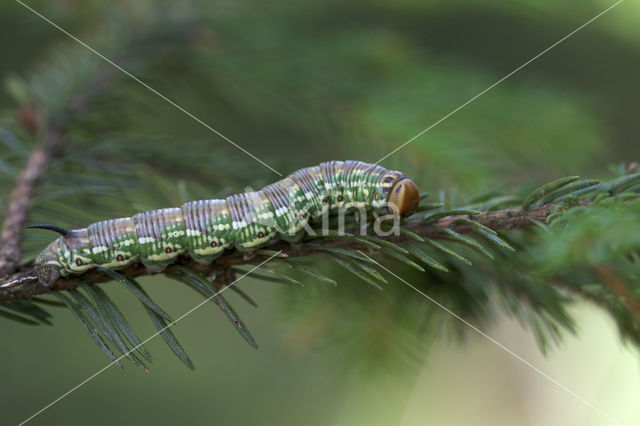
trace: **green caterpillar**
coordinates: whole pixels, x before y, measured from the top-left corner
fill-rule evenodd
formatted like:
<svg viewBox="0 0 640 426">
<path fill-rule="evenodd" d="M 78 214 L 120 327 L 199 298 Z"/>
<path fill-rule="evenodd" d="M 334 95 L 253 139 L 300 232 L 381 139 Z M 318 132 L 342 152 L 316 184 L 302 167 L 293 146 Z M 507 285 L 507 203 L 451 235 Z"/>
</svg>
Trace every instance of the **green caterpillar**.
<svg viewBox="0 0 640 426">
<path fill-rule="evenodd" d="M 46 286 L 52 285 L 59 277 L 82 273 L 99 266 L 107 269 L 116 270 L 139 261 L 152 272 L 159 272 L 183 254 L 187 254 L 195 260 L 204 264 L 210 263 L 228 249 L 251 251 L 279 238 L 292 242 L 298 241 L 304 234 L 307 223 L 316 221 L 328 212 L 343 208 L 360 208 L 391 211 L 395 215 L 406 216 L 414 212 L 419 202 L 419 194 L 415 183 L 399 172 L 388 170 L 377 165 L 354 161 L 331 161 L 296 171 L 287 177 L 258 191 L 233 195 L 221 200 L 205 200 L 189 202 L 178 208 L 169 208 L 139 213 L 130 218 L 121 218 L 94 223 L 86 228 L 70 230 L 51 225 L 37 225 L 32 227 L 52 230 L 62 234 L 36 257 L 35 266 L 39 281 Z"/>
</svg>

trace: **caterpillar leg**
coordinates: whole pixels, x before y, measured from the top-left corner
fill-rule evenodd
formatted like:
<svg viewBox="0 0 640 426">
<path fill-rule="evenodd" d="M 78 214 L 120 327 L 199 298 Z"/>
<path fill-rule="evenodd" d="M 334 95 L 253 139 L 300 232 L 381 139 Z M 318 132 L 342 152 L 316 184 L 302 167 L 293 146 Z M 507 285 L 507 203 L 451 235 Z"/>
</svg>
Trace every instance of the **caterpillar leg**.
<svg viewBox="0 0 640 426">
<path fill-rule="evenodd" d="M 221 256 L 224 253 L 221 251 L 219 252 L 214 254 L 206 255 L 201 255 L 191 252 L 189 253 L 190 257 L 198 263 L 203 265 L 207 265 L 211 264 L 214 260 Z"/>
<path fill-rule="evenodd" d="M 281 234 L 280 237 L 283 240 L 292 244 L 296 244 L 300 242 L 304 236 L 306 232 L 302 229 L 298 231 L 293 235 L 287 234 Z"/>
<path fill-rule="evenodd" d="M 154 274 L 162 271 L 173 261 L 153 261 L 147 258 L 143 258 L 142 257 L 141 262 L 146 268 L 149 272 Z"/>
<path fill-rule="evenodd" d="M 253 259 L 255 256 L 255 251 L 253 250 L 249 250 L 247 251 L 243 251 L 243 260 L 246 261 Z"/>
</svg>

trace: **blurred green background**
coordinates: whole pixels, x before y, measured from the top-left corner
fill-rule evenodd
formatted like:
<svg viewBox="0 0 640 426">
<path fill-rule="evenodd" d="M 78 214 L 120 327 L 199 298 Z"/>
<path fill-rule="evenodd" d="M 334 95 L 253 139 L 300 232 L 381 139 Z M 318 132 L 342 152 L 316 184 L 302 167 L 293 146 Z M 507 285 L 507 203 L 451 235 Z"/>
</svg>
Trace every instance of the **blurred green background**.
<svg viewBox="0 0 640 426">
<path fill-rule="evenodd" d="M 167 6 L 163 3 L 58 0 L 27 2 L 32 7 L 83 40 L 92 40 L 103 27 L 126 38 L 126 16 L 185 14 L 198 17 L 201 25 L 182 53 L 160 51 L 135 75 L 283 173 L 331 159 L 353 159 L 374 162 L 603 10 L 614 1 L 349 1 L 213 1 Z M 439 312 L 437 322 L 425 324 L 417 318 L 437 308 L 396 281 L 381 293 L 335 271 L 341 284 L 335 289 L 313 281 L 297 289 L 245 279 L 241 284 L 261 305 L 257 310 L 229 295 L 261 347 L 256 352 L 242 341 L 214 305 L 203 307 L 175 326 L 175 332 L 197 366 L 195 373 L 183 367 L 158 338 L 147 344 L 155 360 L 149 375 L 128 364 L 123 371 L 112 367 L 33 420 L 33 424 L 308 424 L 312 425 L 529 424 L 605 424 L 606 419 L 481 336 L 469 333 L 462 342 L 451 329 L 456 321 Z M 640 56 L 640 3 L 627 0 L 382 163 L 415 178 L 422 190 L 458 192 L 469 198 L 503 185 L 548 181 L 568 174 L 599 178 L 611 164 L 640 158 L 638 107 Z M 156 190 L 141 196 L 134 180 L 121 187 L 96 186 L 85 194 L 81 211 L 59 219 L 61 225 L 82 226 L 91 221 L 179 203 L 184 199 L 219 197 L 276 180 L 277 176 L 133 81 L 123 78 L 101 102 L 101 115 L 85 117 L 72 135 L 96 153 L 96 174 L 108 160 L 128 165 Z M 640 423 L 640 379 L 636 351 L 620 344 L 612 321 L 593 306 L 578 304 L 574 307 L 580 333 L 543 356 L 530 333 L 489 301 L 487 333 L 624 424 Z M 2 378 L 0 388 L 0 423 L 10 425 L 21 421 L 108 363 L 67 310 L 58 310 L 54 327 L 29 327 L 0 320 Z M 62 49 L 76 61 L 91 60 L 93 54 L 14 1 L 0 3 L 1 78 L 26 77 Z M 157 301 L 176 318 L 201 300 L 166 279 L 153 277 L 142 281 Z M 112 284 L 105 286 L 142 337 L 155 331 L 136 302 L 122 289 Z M 0 98 L 4 125 L 15 113 L 15 92 L 9 83 Z M 51 175 L 47 185 L 73 186 L 65 175 Z M 37 235 L 29 243 L 34 251 L 47 243 L 51 235 Z M 34 221 L 50 212 L 37 206 Z M 135 141 L 115 148 L 112 139 Z M 415 273 L 402 273 L 409 281 L 419 279 Z M 117 61 L 118 53 L 106 50 L 105 54 Z M 62 161 L 73 162 L 73 151 Z"/>
</svg>

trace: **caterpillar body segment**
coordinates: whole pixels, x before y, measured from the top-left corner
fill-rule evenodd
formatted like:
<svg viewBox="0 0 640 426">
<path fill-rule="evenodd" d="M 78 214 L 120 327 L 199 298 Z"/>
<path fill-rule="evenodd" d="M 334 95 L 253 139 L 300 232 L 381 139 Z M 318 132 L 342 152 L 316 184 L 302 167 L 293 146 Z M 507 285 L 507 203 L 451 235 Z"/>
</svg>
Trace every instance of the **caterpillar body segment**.
<svg viewBox="0 0 640 426">
<path fill-rule="evenodd" d="M 117 270 L 139 261 L 152 272 L 158 272 L 184 254 L 203 264 L 211 263 L 226 250 L 252 251 L 278 239 L 294 242 L 303 237 L 307 223 L 317 221 L 326 214 L 339 209 L 360 208 L 391 211 L 395 215 L 406 216 L 414 212 L 419 202 L 419 194 L 415 183 L 399 172 L 388 170 L 377 165 L 354 161 L 331 161 L 296 171 L 287 177 L 260 190 L 233 195 L 224 199 L 191 201 L 178 208 L 168 208 L 139 213 L 129 218 L 120 218 L 98 222 L 81 229 L 68 230 L 52 225 L 38 225 L 34 227 L 52 230 L 62 234 L 36 257 L 35 270 L 42 285 L 50 285 L 61 276 L 83 273 L 95 267 Z"/>
</svg>

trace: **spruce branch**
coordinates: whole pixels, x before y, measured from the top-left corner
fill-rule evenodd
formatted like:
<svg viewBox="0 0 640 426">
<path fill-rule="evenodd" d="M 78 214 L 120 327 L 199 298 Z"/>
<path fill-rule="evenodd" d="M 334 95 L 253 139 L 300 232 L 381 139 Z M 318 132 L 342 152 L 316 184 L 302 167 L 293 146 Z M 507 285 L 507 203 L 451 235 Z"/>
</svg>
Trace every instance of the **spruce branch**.
<svg viewBox="0 0 640 426">
<path fill-rule="evenodd" d="M 94 101 L 107 92 L 121 74 L 115 67 L 93 56 L 89 61 L 83 60 L 81 65 L 69 72 L 67 85 L 74 87 L 70 92 L 63 92 L 62 100 L 56 99 L 62 95 L 49 96 L 55 99 L 54 107 L 39 93 L 30 86 L 47 85 L 47 71 L 35 76 L 35 81 L 12 80 L 10 85 L 20 105 L 17 115 L 18 124 L 29 134 L 40 140 L 32 149 L 20 174 L 16 179 L 10 198 L 0 233 L 0 277 L 4 277 L 16 271 L 21 258 L 22 233 L 28 216 L 30 203 L 36 192 L 38 179 L 46 170 L 49 163 L 63 151 L 63 145 L 68 128 L 75 120 L 84 117 Z M 149 27 L 129 39 L 125 38 L 109 48 L 116 51 L 118 62 L 140 66 L 149 58 L 152 49 L 185 37 L 191 37 L 191 30 L 186 22 L 173 23 L 170 34 L 162 34 L 161 28 L 167 27 L 167 22 L 155 18 Z M 59 64 L 54 62 L 50 67 L 67 66 L 67 63 Z M 146 45 L 148 50 L 144 52 L 140 51 L 139 45 Z"/>
<path fill-rule="evenodd" d="M 236 252 L 227 253 L 210 265 L 202 265 L 185 256 L 162 272 L 165 276 L 188 285 L 206 298 L 236 281 L 236 273 L 247 273 L 240 268 L 263 262 L 281 251 L 259 274 L 251 274 L 254 278 L 302 285 L 298 278 L 272 267 L 272 263 L 288 266 L 318 280 L 335 285 L 334 280 L 313 269 L 298 263 L 300 258 L 325 256 L 370 285 L 381 290 L 388 283 L 382 274 L 359 255 L 356 250 L 367 249 L 373 254 L 404 263 L 424 273 L 429 268 L 437 281 L 460 285 L 460 290 L 464 291 L 464 280 L 474 281 L 469 271 L 483 268 L 470 254 L 463 251 L 464 256 L 450 245 L 456 244 L 478 252 L 491 261 L 503 282 L 497 287 L 505 299 L 516 297 L 529 310 L 519 308 L 511 302 L 512 315 L 528 315 L 542 349 L 547 347 L 547 334 L 559 342 L 561 329 L 573 330 L 572 320 L 564 308 L 569 299 L 552 287 L 563 288 L 578 295 L 586 294 L 581 283 L 564 282 L 560 268 L 547 276 L 535 277 L 535 266 L 519 267 L 523 250 L 515 250 L 510 242 L 505 241 L 499 231 L 544 227 L 549 235 L 556 232 L 555 223 L 570 223 L 584 212 L 608 213 L 618 207 L 637 205 L 640 174 L 630 174 L 602 184 L 592 181 L 578 181 L 574 178 L 564 179 L 542 186 L 527 197 L 521 206 L 495 210 L 483 206 L 495 206 L 494 198 L 505 199 L 500 195 L 476 201 L 459 208 L 450 208 L 447 203 L 422 203 L 415 214 L 402 223 L 400 233 L 387 236 L 357 235 L 357 231 L 367 228 L 355 221 L 350 223 L 346 234 L 330 230 L 329 234 L 311 235 L 295 246 L 280 240 L 249 255 Z M 31 324 L 46 323 L 50 316 L 38 306 L 44 300 L 37 296 L 50 293 L 58 297 L 78 318 L 98 345 L 112 358 L 116 352 L 131 356 L 132 362 L 146 369 L 144 362 L 126 349 L 137 340 L 130 327 L 98 285 L 111 281 L 119 281 L 139 299 L 171 349 L 191 369 L 193 365 L 175 337 L 164 326 L 171 323 L 170 318 L 143 290 L 135 278 L 151 274 L 140 263 L 116 272 L 97 268 L 84 274 L 62 278 L 47 288 L 40 284 L 31 264 L 26 264 L 22 271 L 0 282 L 0 316 Z M 611 269 L 611 274 L 600 274 L 606 285 L 598 287 L 600 304 L 617 319 L 622 335 L 640 344 L 640 329 L 634 292 L 626 289 L 628 284 Z M 242 337 L 253 347 L 257 347 L 255 340 L 235 311 L 223 297 L 214 300 Z M 486 281 L 492 274 L 485 260 L 481 287 L 486 287 Z M 430 251 L 425 252 L 418 248 L 420 244 L 435 251 L 442 256 L 433 258 Z M 522 236 L 528 233 L 517 232 L 509 236 Z M 514 205 L 520 198 L 513 198 L 509 204 Z"/>
<path fill-rule="evenodd" d="M 471 216 L 446 216 L 434 222 L 422 223 L 420 219 L 409 220 L 402 228 L 418 236 L 432 240 L 443 239 L 449 236 L 446 229 L 460 234 L 468 234 L 477 230 L 478 226 L 468 222 L 470 218 L 478 224 L 494 231 L 518 229 L 535 226 L 536 222 L 544 222 L 556 209 L 558 205 L 550 204 L 527 209 L 519 207 L 495 211 L 487 211 Z M 0 302 L 26 298 L 51 292 L 74 289 L 81 283 L 97 284 L 112 281 L 112 278 L 97 271 L 91 271 L 82 275 L 59 279 L 52 288 L 46 288 L 39 283 L 32 268 L 29 268 L 0 283 Z M 285 242 L 278 242 L 268 247 L 272 250 L 281 250 L 290 258 L 306 257 L 326 253 L 322 250 L 328 247 L 349 250 L 362 249 L 368 247 L 356 238 L 316 238 L 295 246 Z M 231 253 L 222 256 L 210 265 L 202 265 L 185 256 L 181 258 L 179 263 L 203 274 L 227 278 L 219 281 L 219 285 L 224 286 L 233 280 L 232 267 L 252 264 L 257 260 L 267 258 L 269 253 L 255 254 L 254 258 L 248 259 L 239 253 Z M 125 277 L 130 278 L 151 275 L 142 265 L 132 265 L 118 272 Z M 413 236 L 402 233 L 398 236 L 380 237 L 392 243 L 405 243 L 415 241 Z"/>
<path fill-rule="evenodd" d="M 640 177 L 633 166 L 617 179 L 606 184 L 574 177 L 563 178 L 543 186 L 524 197 L 501 194 L 501 190 L 463 205 L 443 200 L 421 203 L 419 212 L 402 224 L 400 235 L 385 237 L 358 234 L 355 226 L 351 235 L 332 233 L 325 237 L 310 237 L 295 246 L 281 241 L 248 255 L 236 252 L 225 254 L 210 265 L 200 265 L 185 255 L 161 273 L 212 299 L 252 348 L 257 346 L 250 332 L 226 299 L 213 294 L 234 282 L 248 268 L 282 251 L 284 255 L 278 256 L 252 277 L 262 280 L 301 285 L 306 277 L 335 286 L 338 282 L 318 271 L 308 259 L 329 259 L 372 287 L 382 289 L 390 282 L 359 250 L 364 251 L 422 272 L 416 276 L 435 293 L 439 286 L 455 296 L 447 300 L 479 324 L 488 301 L 495 296 L 507 305 L 507 311 L 521 319 L 525 317 L 542 343 L 546 334 L 559 341 L 561 330 L 574 331 L 573 321 L 565 308 L 575 294 L 596 302 L 614 316 L 623 335 L 640 345 L 640 293 L 634 285 L 640 263 L 632 256 L 640 241 L 634 241 L 605 259 L 585 260 L 583 247 L 568 249 L 565 261 L 577 252 L 578 262 L 547 262 L 556 266 L 545 271 L 530 258 L 538 252 L 554 252 L 548 247 L 565 239 L 561 223 L 570 223 L 567 212 L 588 211 L 636 199 L 640 188 Z M 111 118 L 125 121 L 126 113 L 113 114 L 93 102 L 112 87 L 120 72 L 84 51 L 84 58 L 63 50 L 57 63 L 48 63 L 32 84 L 22 85 L 28 96 L 20 102 L 19 122 L 27 132 L 40 137 L 17 181 L 0 235 L 0 275 L 15 272 L 20 258 L 20 239 L 30 205 L 47 198 L 43 223 L 57 223 L 62 216 L 68 225 L 88 224 L 97 212 L 108 215 L 95 206 L 83 210 L 79 186 L 100 187 L 103 193 L 89 192 L 91 202 L 119 204 L 120 208 L 146 210 L 150 206 L 179 205 L 179 201 L 217 197 L 208 190 L 204 197 L 188 196 L 185 182 L 177 182 L 177 177 L 198 175 L 198 182 L 214 178 L 221 194 L 230 192 L 226 181 L 237 177 L 243 182 L 252 179 L 236 160 L 218 151 L 206 161 L 201 156 L 211 148 L 180 136 L 185 144 L 162 150 L 155 135 L 145 144 L 127 143 L 128 130 L 107 121 Z M 110 281 L 123 286 L 137 298 L 170 348 L 186 366 L 193 369 L 193 363 L 168 327 L 174 322 L 135 279 L 151 274 L 139 263 L 117 272 L 98 268 L 84 274 L 59 279 L 51 288 L 43 287 L 38 281 L 24 243 L 23 269 L 7 278 L 0 278 L 0 316 L 30 324 L 50 324 L 50 315 L 40 306 L 55 304 L 68 306 L 94 340 L 113 359 L 119 352 L 146 370 L 151 357 L 142 346 L 136 354 L 129 351 L 141 341 L 101 285 Z M 97 43 L 89 43 L 128 70 L 137 71 L 151 60 L 150 48 L 172 40 L 190 41 L 194 27 L 183 21 L 171 25 L 152 19 L 141 26 L 127 22 Z M 108 197 L 114 193 L 119 172 L 137 171 L 127 176 L 126 183 L 148 181 L 152 172 L 139 166 L 152 157 L 153 171 L 163 173 L 167 179 L 159 192 L 138 191 L 127 201 L 123 195 L 114 203 Z M 136 109 L 136 95 L 125 86 L 114 92 L 115 99 L 125 98 L 127 107 Z M 56 194 L 36 193 L 38 179 L 48 166 L 47 182 Z M 104 143 L 95 143 L 95 123 L 113 132 Z M 542 233 L 531 232 L 541 227 L 548 231 L 549 240 L 540 243 Z M 176 65 L 175 55 L 187 53 L 184 43 L 170 55 Z M 245 301 L 256 307 L 250 296 L 232 286 Z M 401 289 L 386 300 L 386 304 L 402 298 Z M 121 28 L 135 28 L 135 32 L 119 37 Z M 81 218 L 64 215 L 71 210 L 87 215 Z M 41 296 L 49 294 L 59 298 L 60 303 Z M 208 164 L 205 172 L 193 164 Z M 269 116 L 271 105 L 259 114 Z M 75 154 L 64 156 L 60 147 Z M 63 84 L 56 85 L 58 76 L 63 76 Z M 414 313 L 402 306 L 398 312 Z M 420 353 L 416 343 L 411 350 Z M 197 182 L 190 182 L 190 192 Z M 621 260 L 634 260 L 625 265 Z"/>
<path fill-rule="evenodd" d="M 25 105 L 21 107 L 18 113 L 19 122 L 27 132 L 37 135 L 41 135 L 42 143 L 36 144 L 30 154 L 22 171 L 15 182 L 0 233 L 0 278 L 15 272 L 20 261 L 22 234 L 28 215 L 30 202 L 37 190 L 37 182 L 46 170 L 48 165 L 58 152 L 67 126 L 76 118 L 83 115 L 91 102 L 107 90 L 113 81 L 116 75 L 112 67 L 105 66 L 82 87 L 71 95 L 68 103 L 59 113 L 43 119 L 40 112 L 41 108 L 36 104 Z"/>
<path fill-rule="evenodd" d="M 34 148 L 30 154 L 24 168 L 18 177 L 10 196 L 10 200 L 0 234 L 0 277 L 7 276 L 15 271 L 21 259 L 21 244 L 22 234 L 27 217 L 29 205 L 35 190 L 35 184 L 46 168 L 49 160 L 52 144 L 55 139 L 51 138 L 52 143 Z"/>
</svg>

